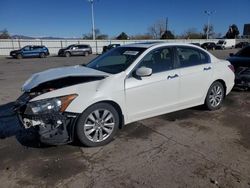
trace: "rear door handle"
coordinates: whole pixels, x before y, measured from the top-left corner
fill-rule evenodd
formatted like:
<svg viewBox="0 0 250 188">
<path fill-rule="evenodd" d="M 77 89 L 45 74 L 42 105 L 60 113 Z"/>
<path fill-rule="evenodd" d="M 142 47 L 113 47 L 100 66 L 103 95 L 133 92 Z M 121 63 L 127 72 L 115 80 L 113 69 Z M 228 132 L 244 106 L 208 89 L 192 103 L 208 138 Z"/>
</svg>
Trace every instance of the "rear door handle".
<svg viewBox="0 0 250 188">
<path fill-rule="evenodd" d="M 206 67 L 202 70 L 206 71 L 211 70 L 211 67 Z"/>
<path fill-rule="evenodd" d="M 173 79 L 179 77 L 179 76 L 180 75 L 176 74 L 173 76 L 168 76 L 167 79 Z"/>
</svg>

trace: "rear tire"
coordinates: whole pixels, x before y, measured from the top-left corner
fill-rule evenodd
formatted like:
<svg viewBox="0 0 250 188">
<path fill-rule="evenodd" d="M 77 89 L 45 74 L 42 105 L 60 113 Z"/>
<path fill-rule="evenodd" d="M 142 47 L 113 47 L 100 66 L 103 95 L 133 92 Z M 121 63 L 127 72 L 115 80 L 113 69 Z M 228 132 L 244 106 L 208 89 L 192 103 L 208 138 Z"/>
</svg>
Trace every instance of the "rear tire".
<svg viewBox="0 0 250 188">
<path fill-rule="evenodd" d="M 40 53 L 39 56 L 41 58 L 45 58 L 46 57 L 45 53 Z"/>
<path fill-rule="evenodd" d="M 224 99 L 225 94 L 225 90 L 222 84 L 218 81 L 215 81 L 210 87 L 206 96 L 205 102 L 204 104 L 208 110 L 212 110 L 210 111 L 216 110 L 220 108 Z"/>
<path fill-rule="evenodd" d="M 89 54 L 89 52 L 84 52 L 84 56 L 88 56 Z"/>
<path fill-rule="evenodd" d="M 77 122 L 76 127 L 76 133 L 79 140 L 83 145 L 90 147 L 95 147 L 105 145 L 111 141 L 115 135 L 118 129 L 119 125 L 119 115 L 116 109 L 111 105 L 107 103 L 98 103 L 91 106 L 84 111 L 80 116 Z"/>
</svg>

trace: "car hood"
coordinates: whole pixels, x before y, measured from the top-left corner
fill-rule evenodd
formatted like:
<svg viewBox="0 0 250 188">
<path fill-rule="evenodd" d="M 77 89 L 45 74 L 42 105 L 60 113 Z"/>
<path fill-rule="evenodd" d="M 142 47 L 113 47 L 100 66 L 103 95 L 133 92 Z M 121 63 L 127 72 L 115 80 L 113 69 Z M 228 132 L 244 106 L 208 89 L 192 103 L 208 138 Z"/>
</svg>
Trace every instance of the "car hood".
<svg viewBox="0 0 250 188">
<path fill-rule="evenodd" d="M 67 50 L 67 48 L 62 48 L 58 51 L 63 51 Z"/>
<path fill-rule="evenodd" d="M 9 53 L 16 53 L 20 51 L 21 50 L 13 50 Z"/>
<path fill-rule="evenodd" d="M 33 74 L 24 84 L 22 88 L 22 91 L 28 92 L 32 89 L 43 83 L 50 81 L 55 80 L 62 78 L 71 77 L 106 77 L 110 75 L 110 74 L 83 66 L 77 65 L 78 66 L 74 66 L 57 68 L 50 69 L 45 71 Z"/>
<path fill-rule="evenodd" d="M 250 58 L 246 57 L 234 56 L 230 56 L 232 57 L 227 58 L 228 61 L 233 62 L 241 61 L 246 62 L 250 62 Z"/>
</svg>

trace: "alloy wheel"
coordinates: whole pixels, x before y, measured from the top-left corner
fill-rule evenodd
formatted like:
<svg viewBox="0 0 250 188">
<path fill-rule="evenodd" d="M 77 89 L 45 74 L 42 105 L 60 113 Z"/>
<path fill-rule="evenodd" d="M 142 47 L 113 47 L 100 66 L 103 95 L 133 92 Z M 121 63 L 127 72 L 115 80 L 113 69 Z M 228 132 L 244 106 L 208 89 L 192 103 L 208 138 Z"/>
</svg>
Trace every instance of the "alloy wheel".
<svg viewBox="0 0 250 188">
<path fill-rule="evenodd" d="M 114 116 L 109 110 L 105 109 L 98 109 L 89 114 L 85 121 L 84 126 L 84 133 L 85 135 L 90 141 L 95 142 L 101 142 L 107 139 L 112 133 L 114 129 L 115 125 L 115 120 Z"/>
<path fill-rule="evenodd" d="M 220 104 L 223 99 L 223 89 L 218 85 L 214 85 L 210 92 L 209 97 L 209 101 L 212 107 L 216 107 L 220 105 Z"/>
</svg>

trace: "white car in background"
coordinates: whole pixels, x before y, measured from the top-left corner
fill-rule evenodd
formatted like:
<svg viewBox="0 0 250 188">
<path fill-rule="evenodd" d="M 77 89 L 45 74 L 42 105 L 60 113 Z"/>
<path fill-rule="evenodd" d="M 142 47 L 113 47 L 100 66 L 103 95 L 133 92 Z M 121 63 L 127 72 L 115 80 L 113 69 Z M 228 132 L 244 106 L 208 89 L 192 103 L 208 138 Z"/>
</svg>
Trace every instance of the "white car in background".
<svg viewBox="0 0 250 188">
<path fill-rule="evenodd" d="M 186 44 L 158 43 L 142 43 L 138 44 L 132 44 L 115 48 L 104 54 L 99 56 L 86 65 L 80 65 L 71 67 L 57 68 L 34 74 L 23 86 L 24 94 L 16 101 L 16 110 L 24 127 L 27 129 L 33 127 L 38 130 L 42 142 L 53 144 L 58 144 L 70 142 L 77 136 L 83 145 L 90 146 L 98 146 L 106 144 L 111 141 L 119 128 L 126 124 L 155 116 L 204 104 L 210 110 L 215 110 L 220 108 L 224 98 L 231 90 L 234 84 L 234 74 L 232 65 L 227 61 L 218 59 L 208 52 L 197 46 Z"/>
</svg>

